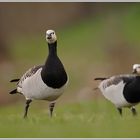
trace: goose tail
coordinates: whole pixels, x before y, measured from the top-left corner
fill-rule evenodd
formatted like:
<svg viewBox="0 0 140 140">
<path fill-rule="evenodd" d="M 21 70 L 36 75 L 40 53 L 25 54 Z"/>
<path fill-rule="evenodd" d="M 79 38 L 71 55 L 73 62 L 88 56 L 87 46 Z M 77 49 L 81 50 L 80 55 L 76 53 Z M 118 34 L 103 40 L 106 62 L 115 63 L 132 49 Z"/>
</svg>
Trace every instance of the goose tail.
<svg viewBox="0 0 140 140">
<path fill-rule="evenodd" d="M 9 94 L 16 94 L 17 93 L 17 89 L 15 89 L 11 91 L 10 90 Z"/>
<path fill-rule="evenodd" d="M 108 78 L 104 78 L 98 77 L 93 80 L 98 80 L 102 81 L 107 79 Z"/>
<path fill-rule="evenodd" d="M 11 80 L 9 81 L 11 82 L 17 82 L 21 79 L 13 79 Z"/>
</svg>

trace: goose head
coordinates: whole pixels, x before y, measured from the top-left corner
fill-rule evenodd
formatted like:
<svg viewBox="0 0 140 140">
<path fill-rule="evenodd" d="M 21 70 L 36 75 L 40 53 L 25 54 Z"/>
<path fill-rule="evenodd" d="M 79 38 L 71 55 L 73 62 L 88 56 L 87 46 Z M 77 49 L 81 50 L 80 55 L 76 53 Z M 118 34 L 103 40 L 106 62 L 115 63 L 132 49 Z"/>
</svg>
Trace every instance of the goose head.
<svg viewBox="0 0 140 140">
<path fill-rule="evenodd" d="M 133 74 L 137 74 L 140 75 L 140 64 L 134 64 L 133 67 L 133 71 L 132 72 Z"/>
<path fill-rule="evenodd" d="M 57 41 L 57 37 L 54 30 L 47 30 L 46 33 L 46 41 L 50 44 L 55 43 Z"/>
</svg>

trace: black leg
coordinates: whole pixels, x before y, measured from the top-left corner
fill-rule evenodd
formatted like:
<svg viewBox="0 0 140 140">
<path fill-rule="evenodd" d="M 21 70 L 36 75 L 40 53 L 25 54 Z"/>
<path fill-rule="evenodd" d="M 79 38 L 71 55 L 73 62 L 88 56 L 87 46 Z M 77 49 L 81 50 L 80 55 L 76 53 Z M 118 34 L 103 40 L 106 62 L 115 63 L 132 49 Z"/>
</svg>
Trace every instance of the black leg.
<svg viewBox="0 0 140 140">
<path fill-rule="evenodd" d="M 49 104 L 50 117 L 52 117 L 53 111 L 55 104 L 55 102 L 53 102 Z"/>
<path fill-rule="evenodd" d="M 131 108 L 131 109 L 133 116 L 136 116 L 137 114 L 137 112 L 134 106 Z"/>
<path fill-rule="evenodd" d="M 117 108 L 119 112 L 119 113 L 122 117 L 122 108 Z"/>
<path fill-rule="evenodd" d="M 24 118 L 28 117 L 27 116 L 29 106 L 32 101 L 33 100 L 30 99 L 26 100 L 26 104 L 25 109 Z"/>
</svg>

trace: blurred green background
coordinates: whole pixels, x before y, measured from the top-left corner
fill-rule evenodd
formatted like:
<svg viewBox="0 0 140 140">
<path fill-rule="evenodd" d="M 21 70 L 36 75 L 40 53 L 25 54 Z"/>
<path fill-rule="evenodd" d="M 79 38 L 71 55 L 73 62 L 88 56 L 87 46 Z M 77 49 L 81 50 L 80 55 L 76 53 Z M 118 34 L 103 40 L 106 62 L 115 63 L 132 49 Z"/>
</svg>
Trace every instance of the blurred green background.
<svg viewBox="0 0 140 140">
<path fill-rule="evenodd" d="M 113 105 L 103 97 L 99 91 L 95 91 L 93 90 L 99 83 L 94 81 L 94 77 L 117 75 L 115 74 L 131 73 L 133 63 L 139 63 L 140 57 L 140 3 L 96 3 L 92 2 L 84 3 L 81 2 L 77 3 L 27 3 L 1 3 L 0 4 L 0 88 L 0 137 L 85 137 L 140 137 L 139 131 L 140 127 L 140 117 L 132 117 L 131 112 L 127 109 L 124 110 L 124 116 L 121 118 Z M 63 95 L 58 100 L 55 110 L 54 118 L 50 119 L 47 112 L 48 110 L 48 103 L 43 101 L 34 101 L 31 105 L 29 113 L 29 119 L 24 121 L 22 117 L 25 101 L 24 97 L 20 95 L 11 95 L 7 93 L 15 87 L 15 85 L 8 82 L 12 79 L 20 77 L 26 70 L 35 65 L 43 64 L 45 61 L 48 54 L 48 48 L 45 38 L 45 32 L 49 29 L 54 29 L 56 32 L 58 40 L 58 54 L 66 69 L 69 76 L 69 86 Z M 140 111 L 140 107 L 136 106 L 139 113 Z"/>
</svg>

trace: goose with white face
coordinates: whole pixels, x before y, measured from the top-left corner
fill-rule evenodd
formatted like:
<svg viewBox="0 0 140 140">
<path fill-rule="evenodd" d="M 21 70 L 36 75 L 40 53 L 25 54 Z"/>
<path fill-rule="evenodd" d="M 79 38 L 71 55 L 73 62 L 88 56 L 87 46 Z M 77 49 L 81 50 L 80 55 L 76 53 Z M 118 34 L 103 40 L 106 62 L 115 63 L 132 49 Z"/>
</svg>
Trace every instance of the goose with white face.
<svg viewBox="0 0 140 140">
<path fill-rule="evenodd" d="M 46 33 L 46 39 L 49 44 L 51 44 L 55 42 L 56 42 L 57 38 L 54 30 L 47 30 Z"/>
<path fill-rule="evenodd" d="M 131 73 L 136 74 L 140 75 L 140 64 L 134 64 L 133 67 L 133 72 Z"/>
</svg>

